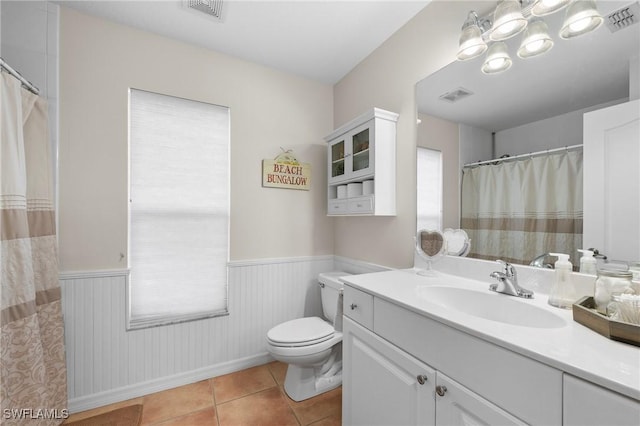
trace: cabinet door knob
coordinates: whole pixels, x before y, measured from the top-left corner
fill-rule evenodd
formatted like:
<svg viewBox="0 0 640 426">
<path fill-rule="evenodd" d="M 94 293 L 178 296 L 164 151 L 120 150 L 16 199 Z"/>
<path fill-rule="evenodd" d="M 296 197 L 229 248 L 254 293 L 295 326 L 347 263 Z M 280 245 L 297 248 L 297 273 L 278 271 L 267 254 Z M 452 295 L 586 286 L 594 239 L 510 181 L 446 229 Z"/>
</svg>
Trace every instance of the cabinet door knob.
<svg viewBox="0 0 640 426">
<path fill-rule="evenodd" d="M 428 378 L 426 375 L 418 375 L 417 378 L 417 380 L 420 385 L 424 385 L 427 382 Z"/>
<path fill-rule="evenodd" d="M 440 396 L 444 396 L 447 391 L 447 387 L 442 385 L 438 385 L 437 387 L 436 385 L 436 393 Z"/>
<path fill-rule="evenodd" d="M 357 304 L 353 303 L 350 305 L 350 309 L 353 310 L 355 310 L 358 306 Z"/>
</svg>

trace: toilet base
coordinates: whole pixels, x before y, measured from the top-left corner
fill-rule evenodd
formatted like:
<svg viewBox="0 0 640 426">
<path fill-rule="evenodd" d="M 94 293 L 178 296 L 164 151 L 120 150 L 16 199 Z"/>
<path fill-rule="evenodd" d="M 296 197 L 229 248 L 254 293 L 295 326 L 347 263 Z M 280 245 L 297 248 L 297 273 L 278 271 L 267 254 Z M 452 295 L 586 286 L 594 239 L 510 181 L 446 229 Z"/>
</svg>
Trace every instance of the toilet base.
<svg viewBox="0 0 640 426">
<path fill-rule="evenodd" d="M 285 391 L 290 398 L 297 402 L 313 397 L 336 388 L 340 386 L 342 382 L 342 377 L 341 364 L 338 371 L 331 374 L 322 375 L 317 373 L 319 367 L 303 367 L 289 363 L 287 370 L 284 386 Z"/>
</svg>

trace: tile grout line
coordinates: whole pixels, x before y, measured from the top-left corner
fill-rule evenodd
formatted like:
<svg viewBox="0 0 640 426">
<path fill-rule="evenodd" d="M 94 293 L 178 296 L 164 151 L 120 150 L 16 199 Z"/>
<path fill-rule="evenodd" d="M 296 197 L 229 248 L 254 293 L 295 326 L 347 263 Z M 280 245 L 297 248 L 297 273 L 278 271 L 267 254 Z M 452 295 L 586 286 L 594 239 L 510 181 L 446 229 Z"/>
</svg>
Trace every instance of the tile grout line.
<svg viewBox="0 0 640 426">
<path fill-rule="evenodd" d="M 214 378 L 209 378 L 208 380 L 210 384 L 213 403 L 214 413 L 215 411 L 216 425 L 220 426 L 220 418 L 219 414 L 217 400 L 216 402 L 215 389 Z"/>
<path fill-rule="evenodd" d="M 280 386 L 274 372 L 271 367 L 270 368 L 271 363 L 267 364 L 267 369 L 272 377 L 281 395 L 285 400 L 285 402 L 296 420 L 299 426 L 302 426 L 302 423 L 296 412 L 293 408 L 289 402 L 288 398 L 284 389 L 284 383 Z"/>
</svg>

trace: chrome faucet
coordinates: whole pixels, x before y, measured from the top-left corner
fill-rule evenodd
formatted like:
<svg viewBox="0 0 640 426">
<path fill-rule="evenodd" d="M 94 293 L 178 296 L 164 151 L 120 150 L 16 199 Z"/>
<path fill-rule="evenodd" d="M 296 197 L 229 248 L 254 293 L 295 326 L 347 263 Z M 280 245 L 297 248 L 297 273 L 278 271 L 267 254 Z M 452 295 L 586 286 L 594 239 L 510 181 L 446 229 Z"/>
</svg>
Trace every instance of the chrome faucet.
<svg viewBox="0 0 640 426">
<path fill-rule="evenodd" d="M 548 253 L 543 253 L 534 259 L 530 262 L 529 266 L 533 266 L 535 267 L 552 269 L 554 268 L 553 264 L 549 263 L 545 263 L 546 257 L 550 254 Z"/>
<path fill-rule="evenodd" d="M 491 284 L 489 288 L 492 291 L 525 298 L 533 298 L 533 292 L 519 286 L 517 280 L 517 273 L 514 267 L 510 264 L 501 260 L 496 260 L 504 267 L 504 272 L 495 271 L 490 274 L 491 277 L 497 279 L 499 283 Z"/>
</svg>

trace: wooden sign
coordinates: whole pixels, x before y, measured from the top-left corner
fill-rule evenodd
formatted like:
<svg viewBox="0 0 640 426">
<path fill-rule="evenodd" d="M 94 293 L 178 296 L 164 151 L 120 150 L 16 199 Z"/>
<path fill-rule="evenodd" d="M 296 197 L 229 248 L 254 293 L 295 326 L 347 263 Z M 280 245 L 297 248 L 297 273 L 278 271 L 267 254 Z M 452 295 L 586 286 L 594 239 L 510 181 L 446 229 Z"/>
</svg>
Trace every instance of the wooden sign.
<svg viewBox="0 0 640 426">
<path fill-rule="evenodd" d="M 262 183 L 263 187 L 270 187 L 290 189 L 306 190 L 310 190 L 311 165 L 308 163 L 300 163 L 292 154 L 290 150 L 279 155 L 274 159 L 263 159 L 263 178 Z"/>
</svg>

